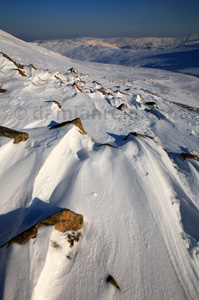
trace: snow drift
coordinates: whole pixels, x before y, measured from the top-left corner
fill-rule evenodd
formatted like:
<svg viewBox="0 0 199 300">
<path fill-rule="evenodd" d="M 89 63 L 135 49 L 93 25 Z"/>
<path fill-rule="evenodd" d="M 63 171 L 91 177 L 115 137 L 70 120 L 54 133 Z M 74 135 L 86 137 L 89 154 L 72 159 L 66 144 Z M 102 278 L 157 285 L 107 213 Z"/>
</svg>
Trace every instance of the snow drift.
<svg viewBox="0 0 199 300">
<path fill-rule="evenodd" d="M 1 31 L 0 36 L 0 71 L 1 87 L 5 92 L 0 94 L 1 116 L 1 126 L 28 133 L 28 140 L 15 144 L 8 137 L 0 137 L 0 186 L 1 196 L 0 225 L 1 265 L 0 298 L 7 299 L 137 299 L 142 300 L 153 299 L 197 299 L 199 294 L 199 265 L 198 261 L 199 245 L 198 156 L 199 119 L 198 110 L 199 79 L 195 77 L 158 70 L 89 63 L 74 61 L 36 46 L 21 41 Z M 84 227 L 77 232 L 60 232 L 53 227 L 41 226 L 35 238 L 22 245 L 7 243 L 14 237 L 64 207 L 84 216 Z M 78 127 L 71 121 L 80 118 L 84 131 Z M 73 72 L 72 68 L 77 68 L 78 72 Z M 121 104 L 125 104 L 121 109 L 117 109 Z M 189 154 L 188 159 L 182 153 Z"/>
</svg>

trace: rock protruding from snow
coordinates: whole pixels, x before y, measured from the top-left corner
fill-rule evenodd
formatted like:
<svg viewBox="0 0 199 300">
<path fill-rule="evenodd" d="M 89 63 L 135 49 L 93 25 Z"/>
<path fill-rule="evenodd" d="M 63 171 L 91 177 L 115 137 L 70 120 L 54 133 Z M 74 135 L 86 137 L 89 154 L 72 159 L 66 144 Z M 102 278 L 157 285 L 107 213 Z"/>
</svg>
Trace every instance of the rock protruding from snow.
<svg viewBox="0 0 199 300">
<path fill-rule="evenodd" d="M 119 110 L 123 110 L 125 108 L 125 104 L 123 103 L 116 108 Z"/>
<path fill-rule="evenodd" d="M 199 161 L 199 157 L 198 157 L 195 155 L 194 155 L 187 153 L 181 153 L 182 158 L 185 160 L 187 158 L 192 159 L 198 161 Z"/>
<path fill-rule="evenodd" d="M 9 138 L 13 138 L 14 140 L 14 144 L 18 143 L 22 141 L 26 141 L 28 138 L 28 133 L 16 131 L 12 129 L 2 126 L 0 126 L 0 136 L 8 137 Z"/>
<path fill-rule="evenodd" d="M 25 244 L 30 238 L 35 238 L 37 234 L 37 229 L 43 225 L 54 225 L 57 230 L 61 232 L 63 232 L 71 230 L 76 231 L 82 228 L 83 227 L 84 219 L 82 215 L 78 214 L 75 213 L 68 209 L 62 209 L 62 210 L 54 214 L 35 225 L 18 235 L 12 239 L 8 244 L 17 243 L 21 245 Z"/>
<path fill-rule="evenodd" d="M 118 289 L 120 290 L 120 288 L 117 283 L 115 279 L 110 275 L 107 277 L 107 282 L 110 283 Z"/>
<path fill-rule="evenodd" d="M 77 69 L 72 67 L 73 68 L 68 69 L 72 72 L 70 73 L 78 74 L 78 70 Z"/>
<path fill-rule="evenodd" d="M 73 230 L 76 231 L 82 228 L 83 224 L 83 216 L 79 214 L 77 214 L 68 209 L 62 209 L 62 210 L 56 213 L 45 219 L 41 222 L 41 225 L 55 225 L 55 229 L 60 230 L 58 231 L 64 232 L 69 230 Z"/>
<path fill-rule="evenodd" d="M 72 124 L 79 128 L 79 132 L 82 134 L 87 134 L 87 132 L 85 131 L 81 122 L 81 119 L 80 118 L 76 118 L 76 119 L 69 121 L 63 122 L 52 127 L 49 129 L 54 129 L 62 127 L 68 125 Z"/>
<path fill-rule="evenodd" d="M 58 107 L 60 109 L 63 107 L 61 105 L 58 101 L 54 100 L 49 100 L 44 102 L 51 103 L 55 103 Z"/>
</svg>

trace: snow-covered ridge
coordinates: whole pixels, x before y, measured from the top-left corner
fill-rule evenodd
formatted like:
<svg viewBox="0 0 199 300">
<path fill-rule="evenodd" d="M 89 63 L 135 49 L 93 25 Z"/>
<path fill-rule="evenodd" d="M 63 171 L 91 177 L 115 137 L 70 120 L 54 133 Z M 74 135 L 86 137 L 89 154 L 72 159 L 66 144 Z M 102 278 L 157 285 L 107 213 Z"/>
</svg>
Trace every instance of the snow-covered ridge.
<svg viewBox="0 0 199 300">
<path fill-rule="evenodd" d="M 195 36 L 180 38 L 160 38 L 154 37 L 132 38 L 102 38 L 82 37 L 73 39 L 55 40 L 35 41 L 35 43 L 37 43 L 41 44 L 50 42 L 53 43 L 65 42 L 72 43 L 80 43 L 84 45 L 88 45 L 95 46 L 95 45 L 120 48 L 133 49 L 144 49 L 150 47 L 154 48 L 158 47 L 187 46 L 199 46 L 199 36 L 195 35 Z"/>
<path fill-rule="evenodd" d="M 89 61 L 103 63 L 140 67 L 155 68 L 195 75 L 199 77 L 199 40 L 198 36 L 186 38 L 121 38 L 98 39 L 90 38 L 81 38 L 66 40 L 38 41 L 36 44 L 56 52 L 73 59 L 78 59 L 84 61 Z"/>
<path fill-rule="evenodd" d="M 92 63 L 72 60 L 32 44 L 23 42 L 5 33 L 0 33 L 0 111 L 0 125 L 28 133 L 28 137 L 26 141 L 15 144 L 8 138 L 0 136 L 0 187 L 1 199 L 0 220 L 1 262 L 0 299 L 31 299 L 66 300 L 98 299 L 175 300 L 196 300 L 199 294 L 198 250 L 199 246 L 199 203 L 198 199 L 199 185 L 198 180 L 199 164 L 198 159 L 199 113 L 199 78 L 161 70 Z M 15 236 L 43 219 L 47 212 L 55 212 L 62 208 L 69 209 L 84 216 L 84 225 L 79 234 L 70 232 L 61 233 L 54 228 L 41 226 L 35 239 L 31 239 L 23 246 L 13 243 L 8 247 L 4 244 Z M 85 133 L 71 122 L 67 122 L 80 117 Z M 110 283 L 115 279 L 120 289 Z"/>
</svg>

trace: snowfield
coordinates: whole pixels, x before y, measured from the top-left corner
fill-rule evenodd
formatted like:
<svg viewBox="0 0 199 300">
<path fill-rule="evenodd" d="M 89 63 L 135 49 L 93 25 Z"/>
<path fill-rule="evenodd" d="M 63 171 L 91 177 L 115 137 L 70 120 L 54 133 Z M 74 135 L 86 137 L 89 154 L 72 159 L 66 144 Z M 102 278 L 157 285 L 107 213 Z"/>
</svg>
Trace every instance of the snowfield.
<svg viewBox="0 0 199 300">
<path fill-rule="evenodd" d="M 0 188 L 1 196 L 0 219 L 0 299 L 65 300 L 95 299 L 100 300 L 150 300 L 196 300 L 199 296 L 199 153 L 199 78 L 193 76 L 161 70 L 86 62 L 70 59 L 33 44 L 24 42 L 0 30 L 0 126 L 27 133 L 29 138 L 16 144 L 11 139 L 0 135 Z M 85 217 L 83 227 L 75 233 L 71 231 L 61 232 L 51 225 L 38 228 L 37 236 L 28 240 L 24 245 L 9 242 L 15 237 L 63 208 L 66 208 Z M 80 118 L 83 129 L 74 124 Z M 77 234 L 73 245 L 68 238 Z M 62 122 L 77 120 L 61 127 Z"/>
</svg>

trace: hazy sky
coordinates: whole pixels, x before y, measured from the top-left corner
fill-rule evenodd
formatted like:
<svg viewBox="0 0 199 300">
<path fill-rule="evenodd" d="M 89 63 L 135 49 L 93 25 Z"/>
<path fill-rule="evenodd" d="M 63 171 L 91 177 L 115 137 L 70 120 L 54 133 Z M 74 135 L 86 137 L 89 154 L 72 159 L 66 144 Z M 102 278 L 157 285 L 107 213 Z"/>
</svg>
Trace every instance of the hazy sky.
<svg viewBox="0 0 199 300">
<path fill-rule="evenodd" d="M 94 1 L 86 0 L 16 0 L 0 0 L 0 28 L 20 38 L 30 41 L 37 39 L 70 38 L 83 36 L 102 37 L 115 37 L 119 36 L 134 37 L 153 36 L 160 37 L 189 35 L 193 33 L 199 33 L 199 0 L 92 0 Z"/>
</svg>

